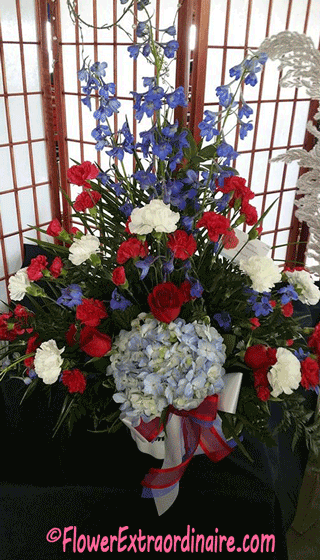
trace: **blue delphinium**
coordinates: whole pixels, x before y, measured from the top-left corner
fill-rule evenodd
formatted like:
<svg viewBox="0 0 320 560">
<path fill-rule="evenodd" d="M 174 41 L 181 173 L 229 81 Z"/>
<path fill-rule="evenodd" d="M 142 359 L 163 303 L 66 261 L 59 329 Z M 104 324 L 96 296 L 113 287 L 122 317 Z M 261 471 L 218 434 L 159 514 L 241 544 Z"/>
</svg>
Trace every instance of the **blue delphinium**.
<svg viewBox="0 0 320 560">
<path fill-rule="evenodd" d="M 57 300 L 57 305 L 63 305 L 70 308 L 80 305 L 82 302 L 82 291 L 80 286 L 76 284 L 72 284 L 65 288 L 61 288 L 61 296 Z"/>
<path fill-rule="evenodd" d="M 118 292 L 117 288 L 115 288 L 115 289 L 112 293 L 112 297 L 110 301 L 110 305 L 111 309 L 115 310 L 120 309 L 118 310 L 124 311 L 127 307 L 132 305 L 133 304 Z"/>
<path fill-rule="evenodd" d="M 299 349 L 294 351 L 294 354 L 300 362 L 306 359 L 310 354 L 310 352 L 306 352 L 300 347 Z"/>
<path fill-rule="evenodd" d="M 266 296 L 262 296 L 260 301 L 255 301 L 257 302 L 253 303 L 252 308 L 254 312 L 256 317 L 262 316 L 266 316 L 273 312 L 273 308 L 271 304 L 270 303 L 270 297 Z"/>
<path fill-rule="evenodd" d="M 217 313 L 213 315 L 213 317 L 217 322 L 221 328 L 225 331 L 229 331 L 231 327 L 232 323 L 231 317 L 230 316 L 228 312 L 222 311 L 221 313 Z"/>
<path fill-rule="evenodd" d="M 172 40 L 164 44 L 161 45 L 163 49 L 164 53 L 164 55 L 168 58 L 174 58 L 175 54 L 179 47 L 179 43 L 176 40 Z"/>
<path fill-rule="evenodd" d="M 165 98 L 167 103 L 170 108 L 174 109 L 179 106 L 185 107 L 187 106 L 187 102 L 185 92 L 183 87 L 179 86 L 177 89 L 170 93 L 165 95 Z"/>
<path fill-rule="evenodd" d="M 250 122 L 246 123 L 242 121 L 240 121 L 240 127 L 239 134 L 241 139 L 243 139 L 247 136 L 248 132 L 249 131 L 253 130 L 253 124 Z"/>
<path fill-rule="evenodd" d="M 200 135 L 200 136 L 205 138 L 206 141 L 210 141 L 213 137 L 214 135 L 218 135 L 219 133 L 218 129 L 215 126 L 216 119 L 217 117 L 217 113 L 215 113 L 209 110 L 205 110 L 204 113 L 204 117 L 203 121 L 199 123 Z"/>
<path fill-rule="evenodd" d="M 298 295 L 293 286 L 292 285 L 288 285 L 278 289 L 278 293 L 281 294 L 281 303 L 284 305 L 293 300 L 295 301 L 298 300 Z"/>
<path fill-rule="evenodd" d="M 219 99 L 220 104 L 224 107 L 228 107 L 231 105 L 232 101 L 232 94 L 229 86 L 220 86 L 216 88 L 216 94 Z"/>
<path fill-rule="evenodd" d="M 144 280 L 145 278 L 148 274 L 151 266 L 157 259 L 157 257 L 149 256 L 144 259 L 137 261 L 135 264 L 136 267 L 141 270 L 140 280 Z"/>
<path fill-rule="evenodd" d="M 152 172 L 148 172 L 144 170 L 139 170 L 132 175 L 135 180 L 140 184 L 142 189 L 147 189 L 154 186 L 157 182 L 157 177 Z"/>
</svg>

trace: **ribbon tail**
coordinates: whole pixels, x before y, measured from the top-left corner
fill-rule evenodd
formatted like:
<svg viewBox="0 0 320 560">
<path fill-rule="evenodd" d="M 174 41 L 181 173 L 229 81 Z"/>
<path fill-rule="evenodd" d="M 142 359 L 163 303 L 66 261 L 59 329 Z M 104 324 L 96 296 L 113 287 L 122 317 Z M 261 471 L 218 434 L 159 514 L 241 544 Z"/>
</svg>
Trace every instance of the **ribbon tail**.
<svg viewBox="0 0 320 560">
<path fill-rule="evenodd" d="M 179 492 L 179 482 L 188 465 L 192 458 L 200 440 L 201 427 L 192 422 L 187 417 L 182 419 L 176 415 L 172 415 L 167 425 L 167 436 L 165 442 L 165 457 L 163 465 L 161 469 L 151 468 L 142 481 L 144 487 L 143 496 L 146 497 L 151 495 L 154 498 L 159 516 L 169 509 L 174 502 Z M 185 454 L 182 458 L 182 450 L 185 449 Z"/>
<path fill-rule="evenodd" d="M 221 424 L 221 419 L 217 417 L 214 424 L 210 427 L 203 427 L 200 438 L 200 445 L 203 450 L 210 460 L 214 462 L 218 462 L 223 459 L 230 454 L 231 454 L 236 444 L 235 440 L 226 441 L 223 435 Z"/>
</svg>

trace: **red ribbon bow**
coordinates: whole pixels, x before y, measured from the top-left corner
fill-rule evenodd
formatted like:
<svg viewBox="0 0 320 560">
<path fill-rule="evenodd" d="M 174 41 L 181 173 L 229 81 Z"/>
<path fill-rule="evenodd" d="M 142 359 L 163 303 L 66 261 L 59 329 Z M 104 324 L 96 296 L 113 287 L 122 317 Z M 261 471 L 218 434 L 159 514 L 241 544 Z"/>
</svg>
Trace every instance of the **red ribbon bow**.
<svg viewBox="0 0 320 560">
<path fill-rule="evenodd" d="M 217 462 L 221 460 L 231 453 L 233 449 L 224 441 L 216 430 L 213 424 L 216 418 L 218 401 L 218 395 L 213 395 L 208 397 L 196 408 L 188 411 L 184 410 L 176 410 L 171 404 L 168 408 L 168 416 L 170 413 L 182 417 L 182 427 L 185 449 L 185 454 L 184 459 L 180 464 L 170 468 L 161 469 L 155 468 L 151 468 L 144 478 L 141 484 L 146 487 L 154 489 L 168 488 L 179 482 L 194 454 L 199 444 L 205 453 L 213 462 Z M 141 421 L 139 426 L 135 428 L 142 436 L 150 442 L 154 440 L 159 434 L 163 428 L 159 418 L 157 418 L 147 423 Z"/>
</svg>

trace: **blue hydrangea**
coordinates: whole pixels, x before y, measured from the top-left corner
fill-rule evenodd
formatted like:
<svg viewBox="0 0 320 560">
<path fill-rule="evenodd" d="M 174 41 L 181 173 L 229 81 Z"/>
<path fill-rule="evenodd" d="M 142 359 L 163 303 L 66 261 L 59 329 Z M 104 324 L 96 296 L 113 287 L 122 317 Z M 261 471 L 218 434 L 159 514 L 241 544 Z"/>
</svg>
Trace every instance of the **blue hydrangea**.
<svg viewBox="0 0 320 560">
<path fill-rule="evenodd" d="M 222 337 L 215 328 L 200 322 L 187 323 L 182 319 L 177 319 L 168 325 L 160 322 L 148 315 L 142 313 L 132 322 L 130 331 L 122 330 L 114 342 L 107 374 L 113 376 L 117 391 L 113 398 L 120 404 L 121 416 L 127 416 L 131 419 L 133 426 L 137 426 L 141 418 L 147 422 L 160 415 L 169 404 L 178 409 L 189 410 L 195 408 L 208 396 L 222 392 L 224 385 L 226 350 Z"/>
</svg>

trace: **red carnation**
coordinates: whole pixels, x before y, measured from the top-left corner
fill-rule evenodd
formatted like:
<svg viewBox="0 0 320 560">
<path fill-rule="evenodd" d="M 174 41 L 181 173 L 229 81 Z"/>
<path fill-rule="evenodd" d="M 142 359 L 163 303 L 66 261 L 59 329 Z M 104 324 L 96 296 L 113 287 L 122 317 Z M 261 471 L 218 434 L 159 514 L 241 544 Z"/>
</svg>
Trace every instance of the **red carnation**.
<svg viewBox="0 0 320 560">
<path fill-rule="evenodd" d="M 148 255 L 148 246 L 146 240 L 143 244 L 137 237 L 131 237 L 122 243 L 119 248 L 117 252 L 117 264 L 123 264 L 131 258 L 141 257 L 142 259 Z"/>
<path fill-rule="evenodd" d="M 110 336 L 102 333 L 93 327 L 85 326 L 82 330 L 80 334 L 80 348 L 87 354 L 92 357 L 101 357 L 108 353 L 111 349 L 112 345 L 112 340 Z"/>
<path fill-rule="evenodd" d="M 255 318 L 250 318 L 251 328 L 253 330 L 259 327 L 260 326 L 260 322 L 258 318 L 254 317 Z"/>
<path fill-rule="evenodd" d="M 186 260 L 196 252 L 197 246 L 196 242 L 192 234 L 188 235 L 186 231 L 182 230 L 176 230 L 173 234 L 169 235 L 167 245 L 173 253 L 175 258 L 178 258 L 182 260 Z"/>
<path fill-rule="evenodd" d="M 131 234 L 129 227 L 129 225 L 131 222 L 131 216 L 128 217 L 130 218 L 128 218 L 126 223 L 125 228 L 126 233 Z"/>
<path fill-rule="evenodd" d="M 193 299 L 197 299 L 196 298 L 191 296 L 190 294 L 191 288 L 191 283 L 187 280 L 185 280 L 180 286 L 179 291 L 180 289 L 181 303 L 182 304 L 187 303 Z"/>
<path fill-rule="evenodd" d="M 162 322 L 169 323 L 178 317 L 183 303 L 183 295 L 179 288 L 169 281 L 155 286 L 155 287 L 148 297 L 148 302 L 151 311 L 155 318 Z"/>
<path fill-rule="evenodd" d="M 258 345 L 251 346 L 247 348 L 245 353 L 244 360 L 246 364 L 254 370 L 265 366 L 268 362 L 267 352 L 267 348 L 260 344 L 256 344 Z"/>
<path fill-rule="evenodd" d="M 258 216 L 256 208 L 250 204 L 246 201 L 244 201 L 241 206 L 240 213 L 241 214 L 245 216 L 245 223 L 248 225 L 252 226 L 256 224 L 258 220 Z"/>
<path fill-rule="evenodd" d="M 56 257 L 53 261 L 49 269 L 51 273 L 54 278 L 58 278 L 60 275 L 63 268 L 63 263 L 61 258 L 60 257 Z"/>
<path fill-rule="evenodd" d="M 14 310 L 14 315 L 17 317 L 23 318 L 27 320 L 27 319 L 34 314 L 30 312 L 30 311 L 20 304 L 17 304 Z"/>
<path fill-rule="evenodd" d="M 313 332 L 311 335 L 308 339 L 308 346 L 314 349 L 317 354 L 320 355 L 320 321 L 315 327 Z"/>
<path fill-rule="evenodd" d="M 232 249 L 238 246 L 239 240 L 236 236 L 236 235 L 233 229 L 229 230 L 222 236 L 222 242 L 225 249 Z"/>
<path fill-rule="evenodd" d="M 112 277 L 112 282 L 117 286 L 123 285 L 126 283 L 126 279 L 125 270 L 123 266 L 120 266 L 113 270 Z"/>
<path fill-rule="evenodd" d="M 254 370 L 257 370 L 261 368 L 267 367 L 267 368 L 276 363 L 276 349 L 267 347 L 260 344 L 258 344 L 247 348 L 245 353 L 244 360 L 246 364 Z"/>
<path fill-rule="evenodd" d="M 13 323 L 11 327 L 8 324 L 8 320 L 13 316 L 11 312 L 7 313 L 5 313 L 0 315 L 0 340 L 4 340 L 11 341 L 15 340 L 17 334 L 14 329 Z"/>
<path fill-rule="evenodd" d="M 289 302 L 283 305 L 282 305 L 281 309 L 282 313 L 285 317 L 288 317 L 292 316 L 294 310 L 291 301 L 289 301 Z"/>
<path fill-rule="evenodd" d="M 99 173 L 98 169 L 95 165 L 88 161 L 86 161 L 79 165 L 75 165 L 69 168 L 67 172 L 67 176 L 70 183 L 80 186 L 90 187 L 88 180 L 95 179 Z"/>
<path fill-rule="evenodd" d="M 270 393 L 270 388 L 266 386 L 260 386 L 256 388 L 257 395 L 259 399 L 263 401 L 267 401 L 270 397 L 271 391 Z"/>
<path fill-rule="evenodd" d="M 29 280 L 34 281 L 40 280 L 41 279 L 43 275 L 42 270 L 43 270 L 47 267 L 48 263 L 47 258 L 43 255 L 38 255 L 38 256 L 32 259 L 30 264 L 27 269 L 27 273 Z"/>
<path fill-rule="evenodd" d="M 70 231 L 71 234 L 76 235 L 79 231 L 80 233 L 80 229 L 74 226 L 73 226 Z"/>
<path fill-rule="evenodd" d="M 224 179 L 224 185 L 221 187 L 218 186 L 217 190 L 219 190 L 224 193 L 228 193 L 233 191 L 233 196 L 229 202 L 229 206 L 233 207 L 236 199 L 241 199 L 242 203 L 247 202 L 255 196 L 253 192 L 246 185 L 246 181 L 244 178 L 237 176 L 231 176 Z"/>
<path fill-rule="evenodd" d="M 264 366 L 264 367 L 254 370 L 254 385 L 256 388 L 262 386 L 268 386 L 268 380 L 267 376 L 268 370 L 268 366 Z"/>
<path fill-rule="evenodd" d="M 78 195 L 73 205 L 75 210 L 78 212 L 82 212 L 86 210 L 87 209 L 93 208 L 100 199 L 101 198 L 101 194 L 96 191 L 90 190 L 86 190 L 84 191 Z"/>
<path fill-rule="evenodd" d="M 84 324 L 90 327 L 95 327 L 99 325 L 102 319 L 106 318 L 108 315 L 104 303 L 98 300 L 92 299 L 83 299 L 81 304 L 77 306 L 76 314 L 76 318 Z"/>
<path fill-rule="evenodd" d="M 318 362 L 310 357 L 306 357 L 301 363 L 301 375 L 302 373 L 301 385 L 308 390 L 311 388 L 314 389 L 319 383 L 319 366 Z"/>
<path fill-rule="evenodd" d="M 75 324 L 71 324 L 66 334 L 66 338 L 67 344 L 70 346 L 74 346 L 72 345 L 76 344 L 76 337 L 77 329 Z"/>
<path fill-rule="evenodd" d="M 36 332 L 36 334 L 29 338 L 27 345 L 26 354 L 34 353 L 39 346 L 40 344 L 39 336 Z M 34 356 L 29 357 L 24 360 L 24 365 L 29 368 L 32 368 L 34 364 Z"/>
<path fill-rule="evenodd" d="M 62 373 L 62 382 L 68 389 L 70 393 L 78 393 L 83 394 L 86 387 L 86 379 L 83 374 L 79 369 L 75 369 L 71 370 L 64 370 Z"/>
<path fill-rule="evenodd" d="M 223 216 L 212 211 L 207 211 L 209 212 L 204 212 L 202 218 L 197 222 L 196 226 L 197 228 L 204 227 L 208 230 L 208 234 L 211 241 L 216 242 L 218 241 L 220 235 L 224 235 L 227 231 L 230 225 L 230 220 Z"/>
<path fill-rule="evenodd" d="M 58 237 L 62 230 L 62 227 L 58 219 L 57 220 L 56 218 L 52 220 L 48 227 L 46 231 L 47 234 L 53 237 Z"/>
</svg>

